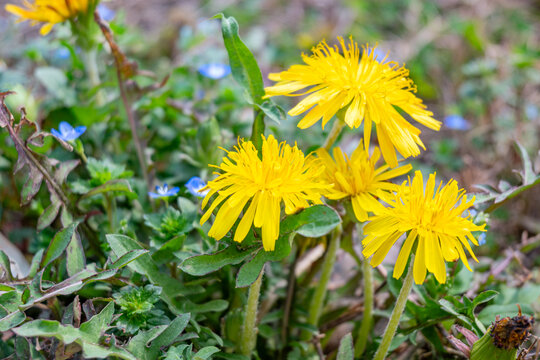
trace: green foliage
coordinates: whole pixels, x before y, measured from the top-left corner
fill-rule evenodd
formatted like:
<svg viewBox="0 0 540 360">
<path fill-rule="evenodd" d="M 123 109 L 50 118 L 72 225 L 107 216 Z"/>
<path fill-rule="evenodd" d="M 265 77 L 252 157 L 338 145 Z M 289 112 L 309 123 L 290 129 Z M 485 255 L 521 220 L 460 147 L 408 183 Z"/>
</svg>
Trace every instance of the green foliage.
<svg viewBox="0 0 540 360">
<path fill-rule="evenodd" d="M 155 7 L 143 31 L 125 23 L 142 4 L 116 9 L 116 17 L 105 24 L 113 39 L 105 39 L 91 12 L 71 21 L 56 24 L 50 36 L 37 38 L 17 25 L 3 27 L 0 87 L 17 93 L 0 93 L 0 359 L 89 359 L 250 360 L 239 354 L 249 288 L 264 271 L 257 317 L 256 342 L 253 359 L 310 359 L 318 357 L 318 346 L 328 358 L 353 359 L 359 320 L 363 317 L 360 231 L 351 217 L 348 199 L 306 208 L 280 219 L 280 233 L 274 251 L 263 251 L 261 229 L 253 227 L 242 243 L 233 242 L 234 229 L 218 242 L 207 235 L 213 219 L 200 226 L 202 200 L 183 186 L 194 175 L 207 182 L 214 178 L 213 169 L 242 138 L 260 142 L 260 134 L 271 134 L 308 152 L 321 147 L 329 129 L 316 126 L 302 131 L 285 111 L 297 103 L 294 99 L 265 99 L 266 74 L 300 63 L 301 55 L 323 39 L 335 45 L 336 19 L 340 19 L 340 35 L 352 34 L 359 43 L 379 44 L 389 61 L 406 62 L 419 94 L 440 121 L 449 114 L 462 114 L 470 124 L 470 131 L 442 129 L 438 134 L 418 126 L 428 151 L 412 161 L 415 168 L 435 170 L 441 179 L 455 178 L 466 190 L 481 181 L 473 221 L 490 227 L 486 245 L 472 248 L 480 262 L 470 262 L 472 273 L 460 262 L 447 262 L 448 283 L 439 285 L 432 276 L 414 287 L 389 350 L 421 357 L 453 358 L 446 336 L 457 324 L 488 340 L 487 329 L 497 316 L 516 316 L 518 303 L 526 316 L 538 315 L 540 299 L 537 212 L 538 158 L 533 157 L 540 143 L 537 92 L 540 81 L 533 6 L 527 3 L 483 5 L 424 1 L 398 2 L 346 1 L 330 9 L 310 2 L 280 2 L 269 8 L 256 1 L 236 2 L 220 10 L 208 5 L 194 11 L 171 3 Z M 317 326 L 308 324 L 308 309 L 317 286 L 330 232 L 339 226 L 344 234 Z M 375 304 L 372 323 L 382 325 L 390 315 L 402 282 L 392 277 L 392 254 L 374 273 Z M 65 141 L 50 135 L 63 120 L 88 129 L 79 139 Z M 176 202 L 153 201 L 147 193 L 163 183 L 181 187 Z M 199 65 L 229 62 L 232 75 L 215 80 L 198 71 Z M 372 358 L 380 341 L 379 327 L 370 329 L 363 358 Z M 344 151 L 356 143 L 363 129 L 345 130 L 340 138 Z M 494 358 L 496 353 L 476 345 L 472 355 Z M 139 145 L 146 167 L 142 167 L 136 151 Z M 337 344 L 333 339 L 350 330 Z M 302 332 L 315 336 L 302 341 Z"/>
<path fill-rule="evenodd" d="M 146 329 L 150 326 L 162 325 L 169 322 L 163 311 L 154 308 L 154 304 L 160 300 L 161 288 L 148 284 L 142 288 L 132 287 L 127 287 L 120 289 L 120 291 L 113 294 L 116 304 L 120 306 L 123 312 L 121 316 L 116 321 L 116 326 L 129 334 L 134 334 L 142 329 Z"/>
</svg>

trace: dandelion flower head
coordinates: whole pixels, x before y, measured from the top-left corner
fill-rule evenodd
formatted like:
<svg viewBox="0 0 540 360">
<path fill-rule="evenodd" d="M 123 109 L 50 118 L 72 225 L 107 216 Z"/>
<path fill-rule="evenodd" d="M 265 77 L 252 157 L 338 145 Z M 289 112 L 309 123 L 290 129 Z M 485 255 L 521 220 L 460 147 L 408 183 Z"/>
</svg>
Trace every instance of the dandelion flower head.
<svg viewBox="0 0 540 360">
<path fill-rule="evenodd" d="M 430 174 L 425 189 L 421 172 L 416 171 L 414 179 L 403 183 L 395 194 L 393 199 L 387 203 L 391 205 L 374 216 L 364 228 L 363 253 L 366 258 L 373 255 L 370 264 L 375 267 L 381 263 L 401 235 L 408 233 L 399 253 L 393 272 L 394 278 L 399 278 L 402 274 L 415 244 L 416 244 L 413 272 L 415 283 L 420 284 L 425 280 L 426 270 L 434 274 L 438 282 L 446 283 L 446 268 L 445 261 L 455 261 L 460 258 L 467 268 L 472 271 L 468 263 L 464 247 L 476 262 L 478 261 L 471 248 L 469 241 L 478 246 L 478 242 L 472 234 L 473 231 L 484 231 L 485 224 L 481 226 L 475 225 L 466 211 L 474 204 L 474 197 L 467 200 L 464 189 L 459 189 L 456 181 L 452 179 L 443 187 L 442 182 L 436 187 L 435 174 Z"/>
<path fill-rule="evenodd" d="M 308 95 L 289 111 L 289 115 L 295 116 L 308 112 L 298 123 L 298 128 L 306 129 L 322 119 L 322 127 L 341 109 L 346 108 L 344 121 L 351 128 L 358 128 L 364 120 L 364 135 L 365 149 L 369 148 L 371 130 L 374 123 L 383 157 L 392 168 L 397 166 L 396 150 L 405 158 L 420 155 L 420 147 L 425 148 L 419 137 L 421 131 L 406 120 L 400 112 L 405 112 L 416 121 L 429 128 L 439 130 L 441 123 L 433 118 L 432 114 L 415 94 L 416 88 L 406 68 L 393 61 L 387 61 L 387 57 L 381 58 L 374 49 L 365 44 L 361 55 L 358 45 L 351 38 L 348 44 L 339 36 L 342 54 L 337 46 L 331 48 L 324 40 L 312 49 L 312 56 L 302 55 L 305 64 L 292 66 L 286 71 L 270 74 L 269 79 L 278 83 L 266 88 L 266 97 L 282 95 L 291 96 Z"/>
<path fill-rule="evenodd" d="M 229 151 L 220 165 L 215 167 L 220 170 L 215 180 L 208 182 L 207 188 L 211 190 L 203 200 L 202 207 L 205 208 L 209 201 L 217 194 L 211 205 L 201 219 L 201 224 L 205 223 L 217 207 L 221 204 L 208 235 L 218 240 L 224 237 L 231 229 L 243 211 L 242 215 L 234 234 L 234 241 L 242 242 L 253 225 L 261 230 L 264 250 L 273 251 L 279 234 L 282 202 L 286 214 L 292 214 L 299 210 L 321 202 L 321 193 L 330 186 L 320 179 L 324 169 L 318 160 L 311 156 L 306 157 L 296 146 L 292 147 L 284 142 L 279 143 L 271 134 L 268 138 L 263 137 L 261 159 L 252 141 L 240 141 L 233 151 Z"/>
<path fill-rule="evenodd" d="M 40 30 L 41 35 L 47 35 L 55 24 L 74 18 L 79 14 L 87 12 L 90 7 L 94 7 L 97 2 L 96 0 L 35 0 L 31 2 L 28 0 L 23 0 L 24 8 L 11 4 L 5 6 L 6 11 L 10 12 L 20 17 L 19 21 L 30 20 L 32 25 L 40 23 L 44 23 Z"/>
<path fill-rule="evenodd" d="M 324 148 L 318 149 L 317 154 L 322 161 L 325 167 L 324 175 L 326 182 L 335 185 L 324 194 L 327 198 L 335 200 L 350 197 L 354 213 L 359 222 L 365 222 L 368 218 L 368 212 L 378 213 L 384 207 L 377 198 L 389 196 L 391 191 L 396 191 L 400 186 L 387 181 L 408 172 L 413 168 L 410 164 L 389 170 L 389 166 L 385 165 L 377 168 L 375 166 L 380 157 L 380 150 L 376 147 L 372 156 L 365 150 L 361 142 L 349 158 L 339 147 L 335 147 L 333 151 L 334 160 Z"/>
</svg>

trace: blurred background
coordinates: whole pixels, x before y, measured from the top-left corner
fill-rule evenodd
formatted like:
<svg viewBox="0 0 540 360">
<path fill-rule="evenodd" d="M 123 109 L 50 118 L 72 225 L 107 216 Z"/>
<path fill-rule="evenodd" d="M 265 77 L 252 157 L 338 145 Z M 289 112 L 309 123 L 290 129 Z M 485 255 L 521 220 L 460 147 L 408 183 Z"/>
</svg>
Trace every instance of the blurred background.
<svg viewBox="0 0 540 360">
<path fill-rule="evenodd" d="M 412 161 L 415 168 L 436 172 L 441 179 L 455 178 L 467 191 L 478 192 L 474 184 L 488 184 L 500 189 L 520 183 L 513 170 L 523 168 L 513 142 L 519 141 L 527 151 L 538 170 L 540 164 L 537 160 L 540 138 L 540 2 L 512 0 L 449 0 L 427 1 L 352 0 L 348 1 L 320 0 L 173 1 L 161 0 L 131 0 L 127 1 L 103 1 L 102 17 L 109 21 L 120 45 L 129 57 L 139 62 L 139 68 L 154 72 L 156 79 L 172 76 L 164 89 L 137 105 L 143 124 L 148 128 L 147 141 L 153 145 L 155 166 L 165 176 L 170 164 L 183 169 L 170 174 L 172 180 L 183 181 L 196 173 L 192 155 L 186 146 L 197 131 L 197 119 L 215 116 L 225 132 L 223 143 L 228 146 L 235 142 L 236 137 L 248 134 L 252 114 L 243 99 L 243 95 L 231 76 L 211 85 L 196 72 L 203 63 L 227 61 L 219 24 L 212 16 L 221 12 L 238 20 L 242 37 L 259 62 L 267 86 L 267 73 L 283 70 L 301 61 L 300 53 L 309 53 L 311 48 L 323 39 L 333 43 L 337 36 L 353 36 L 358 43 L 378 44 L 378 50 L 391 60 L 406 64 L 418 88 L 418 94 L 444 125 L 439 133 L 420 127 L 427 151 Z M 114 116 L 81 105 L 73 90 L 83 76 L 82 65 L 77 59 L 78 50 L 69 43 L 68 25 L 55 25 L 56 36 L 40 37 L 38 27 L 31 27 L 29 23 L 15 24 L 15 17 L 2 10 L 5 4 L 12 1 L 0 0 L 0 89 L 18 91 L 12 103 L 26 106 L 29 116 L 48 129 L 58 123 L 59 119 L 76 117 L 79 123 L 95 126 L 98 135 L 85 146 L 94 147 L 93 154 L 99 154 L 99 148 L 112 133 L 111 126 L 126 127 Z M 536 188 L 528 191 L 493 213 L 490 231 L 486 240 L 489 246 L 479 249 L 481 254 L 496 253 L 540 233 L 540 190 Z M 318 125 L 298 135 L 296 128 L 297 119 L 290 119 L 286 122 L 270 125 L 271 131 L 307 150 L 303 139 L 321 143 L 325 136 Z M 13 182 L 6 178 L 11 163 L 5 159 L 13 155 L 4 149 L 0 159 L 0 170 L 5 171 L 1 190 L 6 196 L 1 209 L 16 208 L 16 198 L 6 195 L 13 190 Z M 12 240 L 24 237 L 25 226 L 13 225 L 21 221 L 13 211 L 2 219 L 2 227 Z M 355 145 L 360 134 L 348 131 L 342 143 Z M 169 129 L 192 127 L 180 139 Z M 287 110 L 296 99 L 278 98 L 278 102 Z M 110 71 L 111 59 L 100 59 L 102 72 Z M 156 118 L 161 121 L 160 127 L 153 128 Z M 213 159 L 202 158 L 198 164 L 207 163 Z"/>
</svg>

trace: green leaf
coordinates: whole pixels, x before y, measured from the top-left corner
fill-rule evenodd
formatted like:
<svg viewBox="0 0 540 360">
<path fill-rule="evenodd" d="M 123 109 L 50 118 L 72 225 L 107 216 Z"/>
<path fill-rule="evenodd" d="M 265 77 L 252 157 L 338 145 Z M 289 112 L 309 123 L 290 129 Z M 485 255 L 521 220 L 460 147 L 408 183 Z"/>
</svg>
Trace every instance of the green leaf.
<svg viewBox="0 0 540 360">
<path fill-rule="evenodd" d="M 341 219 L 335 210 L 325 205 L 316 205 L 305 209 L 302 211 L 296 214 L 288 216 L 283 220 L 280 226 L 280 234 L 283 235 L 295 231 L 301 235 L 307 237 L 320 237 L 326 235 L 341 223 Z"/>
<path fill-rule="evenodd" d="M 58 232 L 54 237 L 46 251 L 43 258 L 41 262 L 41 268 L 45 268 L 49 264 L 56 259 L 61 256 L 61 255 L 67 247 L 71 240 L 78 224 L 77 222 L 71 224 L 67 227 Z"/>
<path fill-rule="evenodd" d="M 54 179 L 60 184 L 63 184 L 66 180 L 68 175 L 80 164 L 80 160 L 76 159 L 78 160 L 71 160 L 60 163 L 54 175 Z"/>
<path fill-rule="evenodd" d="M 234 244 L 229 246 L 225 249 L 216 253 L 203 255 L 194 256 L 187 259 L 182 263 L 180 268 L 185 272 L 191 275 L 198 276 L 202 276 L 218 270 L 227 265 L 235 265 L 240 263 L 246 259 L 251 253 L 251 251 L 241 251 Z"/>
<path fill-rule="evenodd" d="M 56 218 L 58 214 L 62 204 L 61 201 L 57 200 L 51 203 L 38 218 L 37 230 L 40 231 L 44 229 L 50 225 Z M 51 198 L 53 198 L 53 195 L 51 195 Z"/>
<path fill-rule="evenodd" d="M 98 358 L 102 359 L 114 356 L 124 359 L 131 360 L 139 360 L 126 350 L 113 346 L 108 348 L 89 341 L 96 339 L 93 332 L 90 338 L 88 333 L 69 325 L 61 325 L 58 321 L 44 320 L 35 320 L 24 324 L 13 330 L 17 335 L 27 337 L 53 337 L 59 339 L 65 344 L 70 344 L 75 342 L 81 346 L 83 350 L 83 354 L 84 358 Z M 102 314 L 96 315 L 92 319 Z M 82 329 L 84 324 L 80 325 Z"/>
<path fill-rule="evenodd" d="M 186 296 L 205 291 L 201 286 L 186 286 L 177 280 L 162 272 L 160 270 L 154 262 L 149 254 L 145 253 L 140 256 L 136 259 L 128 263 L 127 266 L 134 271 L 148 277 L 151 283 L 163 288 L 162 297 L 166 303 L 177 311 L 180 307 L 175 299 L 180 296 Z M 108 234 L 106 237 L 114 255 L 118 258 L 133 250 L 143 250 L 142 246 L 135 240 L 125 235 L 113 234 Z"/>
<path fill-rule="evenodd" d="M 78 273 L 84 269 L 86 265 L 86 261 L 83 247 L 81 241 L 80 237 L 76 230 L 73 234 L 72 238 L 67 247 L 66 252 L 67 258 L 66 256 L 67 261 L 66 263 L 68 275 L 73 276 Z"/>
<path fill-rule="evenodd" d="M 88 321 L 80 325 L 80 332 L 85 336 L 85 340 L 93 343 L 97 343 L 102 335 L 107 329 L 112 320 L 114 313 L 114 303 L 110 302 L 99 314 L 95 315 Z"/>
<path fill-rule="evenodd" d="M 516 150 L 518 151 L 523 163 L 523 172 L 520 172 L 523 180 L 523 185 L 527 185 L 531 184 L 535 181 L 537 177 L 534 172 L 532 163 L 528 154 L 526 150 L 520 143 L 516 141 L 515 144 Z"/>
<path fill-rule="evenodd" d="M 9 280 L 13 279 L 13 275 L 12 275 L 10 262 L 9 257 L 3 252 L 5 251 L 0 250 L 0 271 L 2 268 L 6 275 L 8 280 Z"/>
<path fill-rule="evenodd" d="M 265 95 L 262 75 L 258 65 L 252 53 L 242 41 L 239 36 L 239 27 L 237 21 L 232 17 L 227 17 L 222 14 L 218 14 L 213 18 L 221 18 L 222 32 L 225 45 L 229 56 L 229 60 L 233 77 L 250 95 L 254 103 L 258 104 L 262 104 L 262 97 Z"/>
<path fill-rule="evenodd" d="M 127 265 L 141 256 L 149 252 L 148 250 L 138 249 L 140 250 L 132 250 L 127 252 L 119 258 L 112 264 L 108 267 L 114 269 L 119 269 Z"/>
<path fill-rule="evenodd" d="M 184 306 L 183 310 L 187 312 L 194 313 L 217 312 L 221 312 L 227 309 L 229 305 L 228 301 L 221 299 L 215 299 L 202 304 L 196 304 L 190 301 L 184 300 Z"/>
<path fill-rule="evenodd" d="M 263 269 L 265 264 L 270 261 L 280 261 L 289 255 L 291 251 L 291 242 L 295 233 L 282 236 L 280 236 L 276 242 L 274 251 L 266 251 L 262 248 L 256 253 L 252 259 L 244 264 L 240 269 L 237 275 L 236 282 L 236 287 L 245 287 L 251 285 L 256 280 Z"/>
<path fill-rule="evenodd" d="M 70 325 L 61 325 L 58 321 L 48 320 L 35 320 L 26 323 L 17 328 L 13 329 L 13 330 L 17 335 L 27 337 L 35 337 L 39 336 L 44 337 L 54 337 L 60 340 L 65 344 L 69 344 L 74 342 L 80 338 L 79 330 Z"/>
<path fill-rule="evenodd" d="M 124 192 L 131 193 L 133 192 L 130 186 L 128 181 L 124 179 L 117 179 L 108 181 L 104 184 L 94 188 L 82 196 L 80 200 L 82 200 L 99 194 L 111 192 Z"/>
<path fill-rule="evenodd" d="M 343 337 L 341 341 L 336 359 L 339 360 L 352 360 L 354 359 L 354 355 L 353 342 L 351 333 L 349 333 Z"/>
<path fill-rule="evenodd" d="M 472 311 L 480 304 L 485 303 L 491 300 L 496 297 L 499 293 L 499 292 L 492 290 L 488 290 L 481 293 L 474 298 L 472 303 L 471 310 Z"/>
<path fill-rule="evenodd" d="M 0 319 L 0 332 L 4 332 L 11 329 L 25 321 L 26 317 L 26 316 L 23 311 L 18 310 Z"/>
<path fill-rule="evenodd" d="M 188 323 L 190 318 L 190 314 L 181 314 L 168 325 L 157 326 L 147 331 L 139 331 L 139 333 L 131 339 L 127 347 L 129 351 L 136 355 L 138 359 L 145 360 L 150 360 L 157 359 L 159 354 L 161 353 L 161 348 L 165 347 L 173 343 L 176 339 L 184 330 Z"/>
<path fill-rule="evenodd" d="M 204 360 L 209 359 L 213 356 L 212 355 L 220 351 L 217 347 L 212 346 L 208 346 L 202 348 L 197 352 L 193 358 L 195 360 Z"/>
<path fill-rule="evenodd" d="M 174 253 L 182 248 L 183 245 L 186 238 L 186 234 L 181 234 L 183 235 L 176 236 L 161 246 L 152 256 L 152 257 L 156 262 L 161 264 L 166 262 L 170 262 L 174 257 Z"/>
</svg>

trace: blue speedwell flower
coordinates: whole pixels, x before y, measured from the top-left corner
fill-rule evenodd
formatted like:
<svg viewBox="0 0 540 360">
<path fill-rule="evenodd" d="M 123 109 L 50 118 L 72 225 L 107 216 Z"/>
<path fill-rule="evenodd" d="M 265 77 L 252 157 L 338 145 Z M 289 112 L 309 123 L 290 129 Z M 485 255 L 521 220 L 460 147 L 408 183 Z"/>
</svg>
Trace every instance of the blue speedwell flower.
<svg viewBox="0 0 540 360">
<path fill-rule="evenodd" d="M 479 245 L 484 245 L 486 242 L 486 235 L 485 233 L 481 233 L 478 238 L 478 241 Z"/>
<path fill-rule="evenodd" d="M 112 20 L 115 16 L 115 11 L 103 4 L 100 4 L 97 6 L 97 10 L 100 17 L 104 20 L 108 22 Z"/>
<path fill-rule="evenodd" d="M 59 124 L 59 132 L 55 129 L 51 129 L 51 133 L 56 137 L 64 141 L 71 141 L 76 139 L 80 137 L 86 130 L 86 126 L 78 126 L 75 128 L 68 123 L 64 121 Z"/>
<path fill-rule="evenodd" d="M 469 130 L 471 126 L 469 122 L 465 119 L 462 116 L 453 114 L 454 115 L 449 115 L 445 117 L 444 122 L 444 126 L 454 130 L 458 130 L 462 131 Z"/>
<path fill-rule="evenodd" d="M 185 186 L 190 193 L 194 196 L 199 197 L 205 197 L 209 190 L 207 190 L 200 192 L 200 190 L 204 188 L 207 184 L 199 177 L 195 176 L 188 180 L 188 181 L 185 185 Z"/>
<path fill-rule="evenodd" d="M 174 187 L 169 189 L 168 184 L 165 183 L 163 186 L 156 186 L 156 192 L 148 192 L 149 196 L 152 198 L 165 198 L 176 195 L 179 192 L 180 188 L 178 187 Z"/>
<path fill-rule="evenodd" d="M 205 64 L 198 67 L 198 71 L 204 76 L 215 80 L 220 79 L 230 74 L 231 70 L 230 66 L 224 64 L 218 63 L 212 63 L 208 64 Z"/>
</svg>

